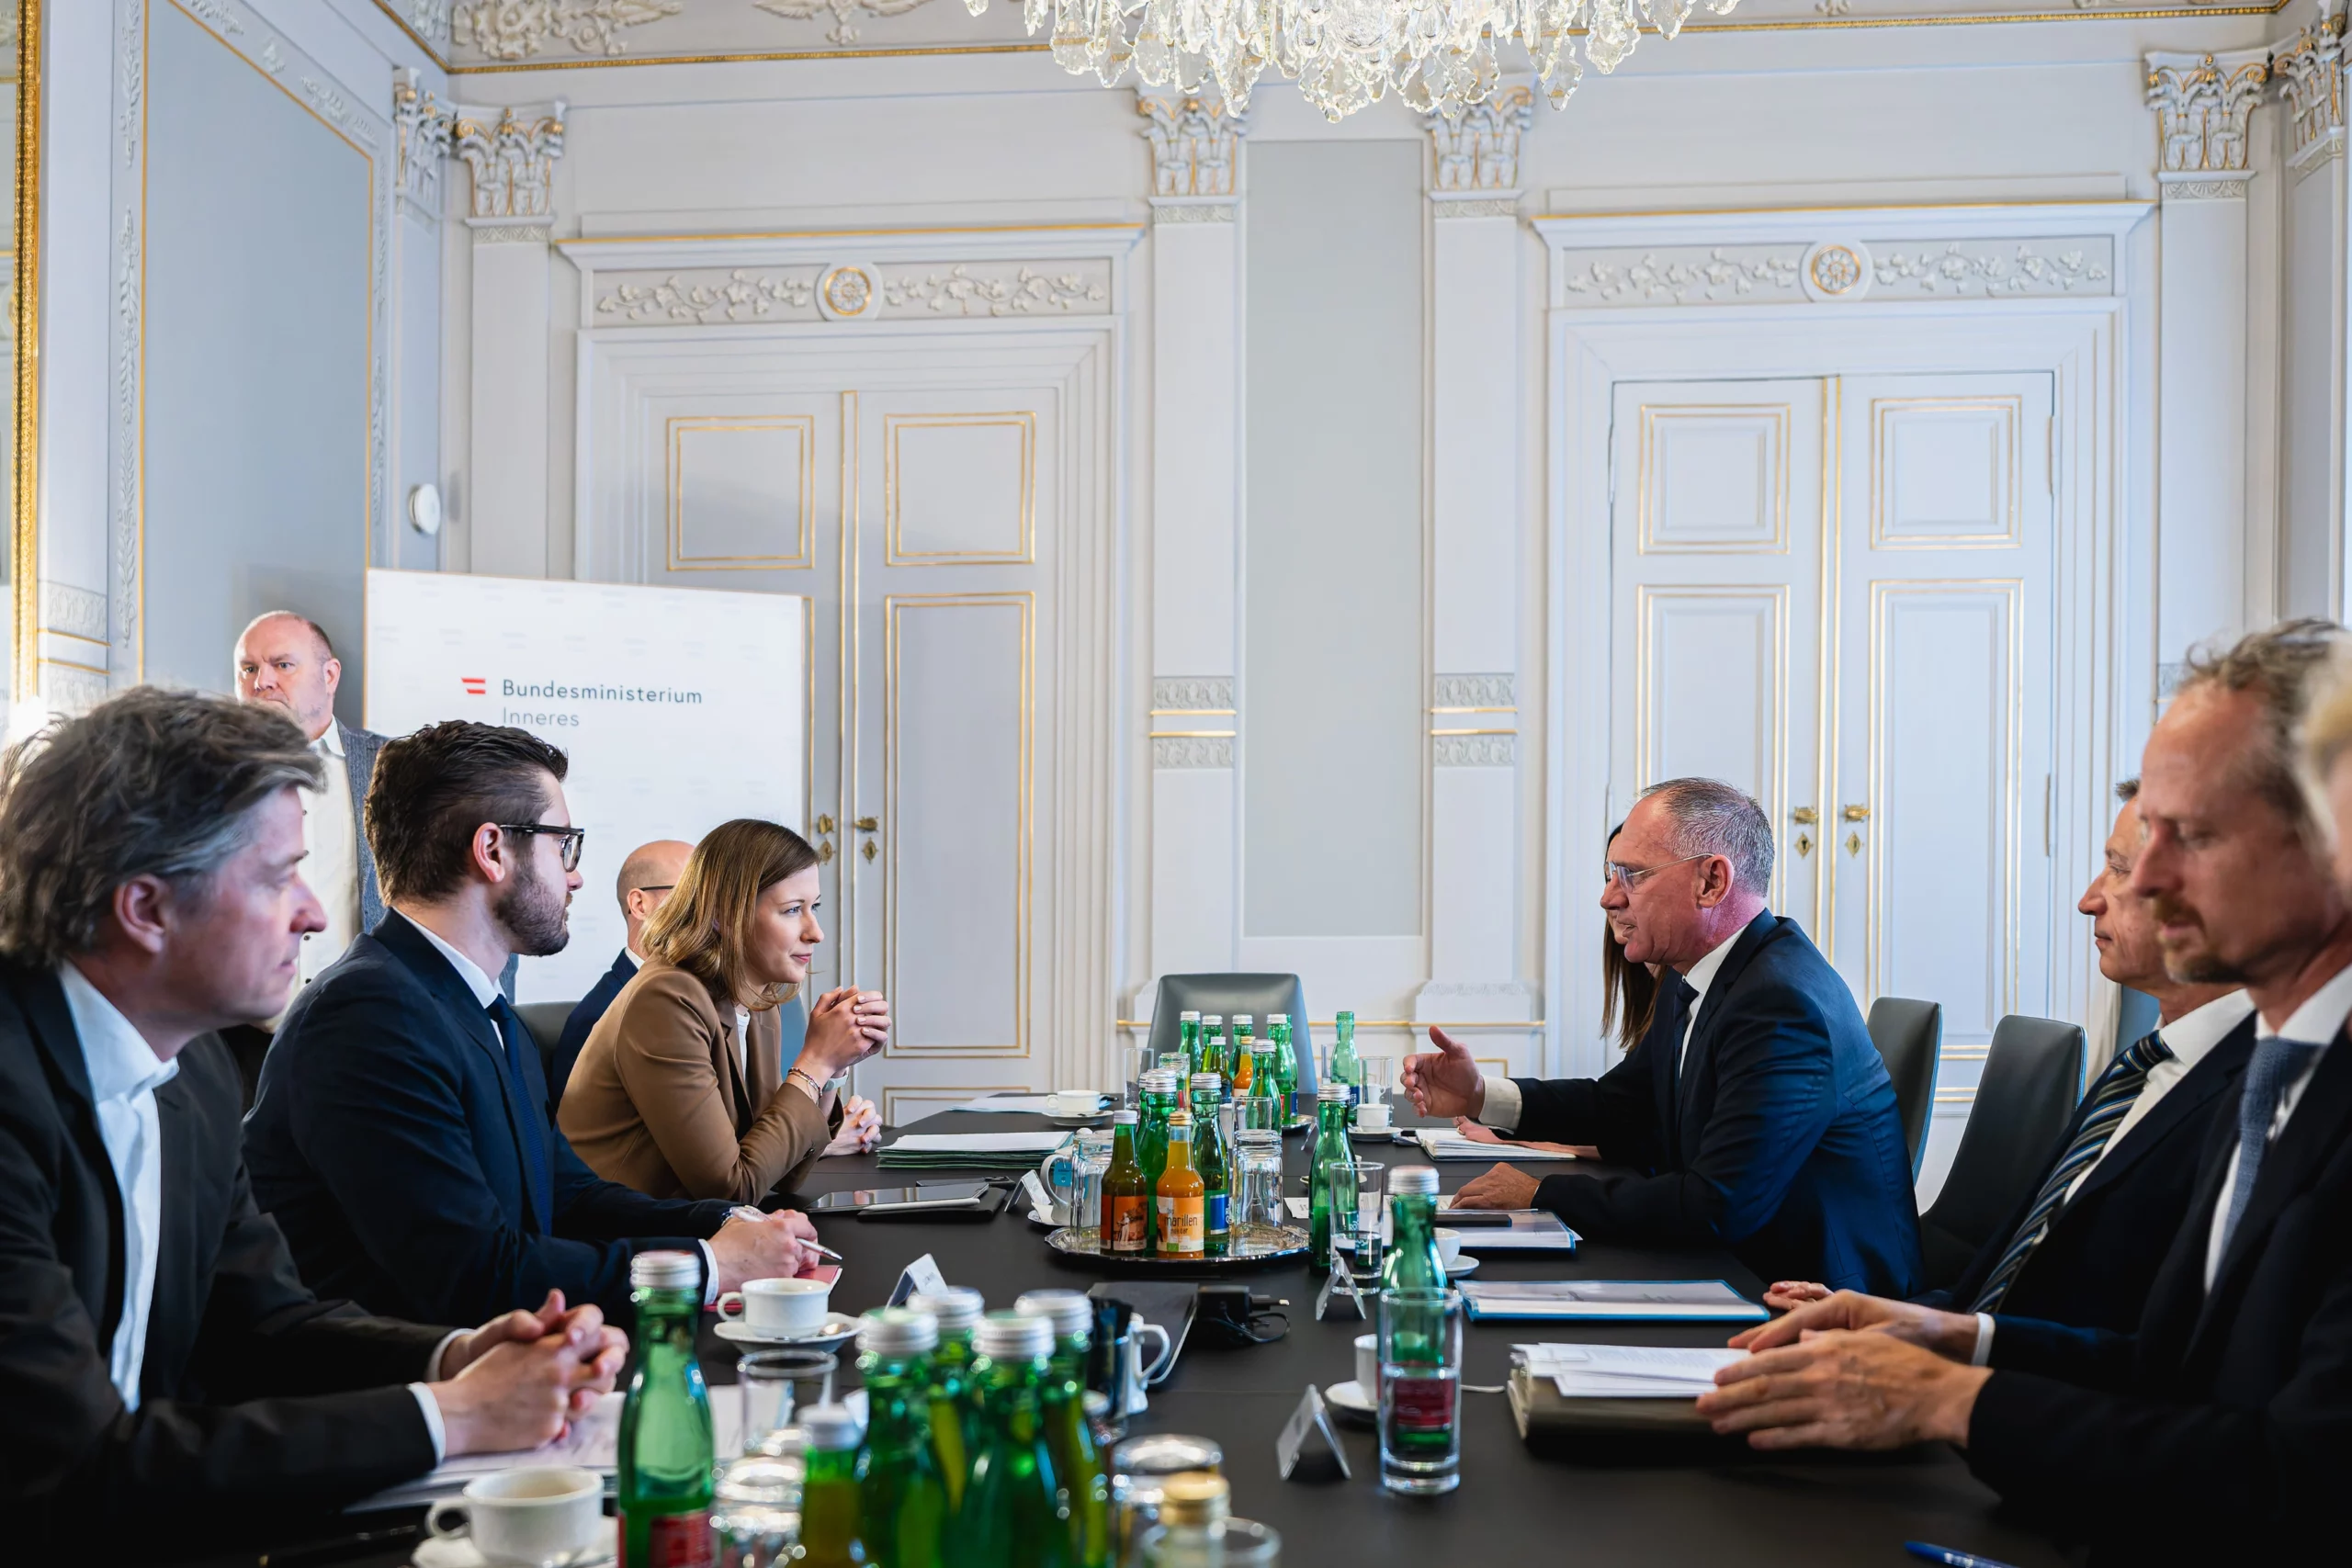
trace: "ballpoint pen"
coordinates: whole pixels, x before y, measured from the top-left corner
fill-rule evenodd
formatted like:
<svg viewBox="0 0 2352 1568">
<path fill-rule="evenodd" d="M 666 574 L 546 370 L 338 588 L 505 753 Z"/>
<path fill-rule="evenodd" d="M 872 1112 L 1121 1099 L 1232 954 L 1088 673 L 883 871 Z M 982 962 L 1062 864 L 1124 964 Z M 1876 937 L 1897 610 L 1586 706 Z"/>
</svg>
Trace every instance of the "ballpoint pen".
<svg viewBox="0 0 2352 1568">
<path fill-rule="evenodd" d="M 842 1255 L 814 1241 L 805 1244 L 822 1259 L 837 1264 L 845 1261 Z"/>
<path fill-rule="evenodd" d="M 1920 1541 L 1905 1541 L 1905 1548 L 1911 1555 L 1931 1562 L 1943 1564 L 1945 1568 L 2010 1568 L 2007 1564 L 1987 1558 Z"/>
</svg>

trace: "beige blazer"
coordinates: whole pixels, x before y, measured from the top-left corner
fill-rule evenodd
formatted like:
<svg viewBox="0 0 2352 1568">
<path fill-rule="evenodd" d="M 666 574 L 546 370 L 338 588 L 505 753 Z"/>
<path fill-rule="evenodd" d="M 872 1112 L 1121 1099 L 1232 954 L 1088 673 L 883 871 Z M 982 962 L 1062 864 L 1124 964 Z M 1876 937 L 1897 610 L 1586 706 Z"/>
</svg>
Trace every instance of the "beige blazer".
<svg viewBox="0 0 2352 1568">
<path fill-rule="evenodd" d="M 673 965 L 649 961 L 622 990 L 588 1036 L 560 1103 L 559 1124 L 577 1154 L 595 1174 L 658 1198 L 727 1199 L 752 1204 L 777 1187 L 795 1187 L 825 1147 L 842 1114 L 838 1102 L 827 1117 L 799 1085 L 781 1085 L 780 1029 L 775 1010 L 752 1012 L 745 1065 L 738 1065 L 732 1005 L 722 1010 L 698 978 Z"/>
</svg>

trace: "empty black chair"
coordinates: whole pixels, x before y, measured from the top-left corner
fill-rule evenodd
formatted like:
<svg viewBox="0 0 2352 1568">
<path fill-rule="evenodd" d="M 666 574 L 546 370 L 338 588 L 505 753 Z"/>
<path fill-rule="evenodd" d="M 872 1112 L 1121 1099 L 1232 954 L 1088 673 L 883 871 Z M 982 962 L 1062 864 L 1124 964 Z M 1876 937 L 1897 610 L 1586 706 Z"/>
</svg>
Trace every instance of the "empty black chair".
<svg viewBox="0 0 2352 1568">
<path fill-rule="evenodd" d="M 1158 981 L 1149 1040 L 1154 1057 L 1179 1048 L 1180 1013 L 1187 1010 L 1230 1018 L 1236 1013 L 1251 1015 L 1257 1038 L 1265 1038 L 1267 1017 L 1277 1012 L 1289 1017 L 1297 1065 L 1295 1092 L 1311 1100 L 1317 1089 L 1316 1064 L 1301 980 L 1296 974 L 1250 973 L 1163 975 Z"/>
<path fill-rule="evenodd" d="M 540 1055 L 544 1076 L 553 1092 L 553 1067 L 555 1053 L 565 1025 L 577 1002 L 556 1001 L 516 1004 L 515 1010 L 532 1036 Z"/>
<path fill-rule="evenodd" d="M 1867 1021 L 1868 1032 L 1883 1061 L 1892 1081 L 1915 1181 L 1922 1160 L 1938 1071 L 1941 1030 L 1939 1003 L 1883 996 L 1872 1002 Z"/>
<path fill-rule="evenodd" d="M 2086 1038 L 2078 1025 L 2013 1014 L 2001 1020 L 1994 1033 L 1984 1072 L 1952 1166 L 1936 1201 L 1919 1221 L 1926 1287 L 1945 1289 L 1958 1280 L 1981 1247 L 2007 1221 L 2047 1164 L 2082 1092 Z"/>
</svg>

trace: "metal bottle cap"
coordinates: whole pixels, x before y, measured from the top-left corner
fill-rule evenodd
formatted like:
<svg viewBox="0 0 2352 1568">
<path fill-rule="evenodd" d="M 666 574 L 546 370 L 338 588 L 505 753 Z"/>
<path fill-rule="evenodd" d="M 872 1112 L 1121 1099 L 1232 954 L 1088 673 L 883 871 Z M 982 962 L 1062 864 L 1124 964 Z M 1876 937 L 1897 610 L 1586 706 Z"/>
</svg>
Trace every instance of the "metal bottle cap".
<svg viewBox="0 0 2352 1568">
<path fill-rule="evenodd" d="M 1056 1336 L 1064 1338 L 1078 1337 L 1091 1340 L 1094 1319 L 1093 1306 L 1089 1297 L 1074 1290 L 1055 1289 L 1028 1292 L 1016 1298 L 1015 1312 L 1044 1316 L 1053 1324 Z"/>
<path fill-rule="evenodd" d="M 1189 1472 L 1169 1476 L 1162 1485 L 1159 1517 L 1161 1525 L 1213 1528 L 1222 1524 L 1230 1515 L 1230 1485 L 1221 1475 L 1202 1472 Z"/>
<path fill-rule="evenodd" d="M 675 1250 L 656 1250 L 635 1254 L 630 1262 L 630 1280 L 634 1288 L 650 1290 L 695 1289 L 702 1283 L 702 1261 L 695 1254 Z"/>
<path fill-rule="evenodd" d="M 1391 1196 L 1408 1194 L 1417 1195 L 1435 1195 L 1439 1189 L 1439 1174 L 1434 1168 L 1408 1166 L 1391 1169 L 1388 1179 L 1388 1190 Z"/>
<path fill-rule="evenodd" d="M 969 1333 L 980 1320 L 985 1305 L 981 1292 L 966 1287 L 950 1287 L 940 1292 L 921 1292 L 911 1294 L 905 1305 L 916 1313 L 929 1314 L 936 1321 L 940 1333 Z"/>
<path fill-rule="evenodd" d="M 1122 1109 L 1114 1111 L 1113 1116 L 1114 1126 L 1132 1126 L 1137 1123 L 1140 1112 L 1132 1109 Z"/>
<path fill-rule="evenodd" d="M 1196 1022 L 1201 1020 L 1201 1013 L 1196 1010 L 1186 1010 L 1180 1012 L 1180 1022 L 1189 1021 Z"/>
<path fill-rule="evenodd" d="M 1118 1445 L 1112 1453 L 1113 1470 L 1122 1475 L 1167 1475 L 1193 1471 L 1215 1472 L 1221 1471 L 1222 1448 L 1215 1439 L 1175 1434 L 1159 1434 L 1133 1438 Z"/>
<path fill-rule="evenodd" d="M 935 1349 L 939 1340 L 941 1325 L 937 1314 L 926 1310 L 888 1307 L 867 1312 L 859 1319 L 858 1344 L 861 1350 L 885 1356 L 919 1355 Z"/>
<path fill-rule="evenodd" d="M 1050 1319 L 1040 1315 L 1013 1312 L 995 1312 L 983 1317 L 974 1333 L 974 1347 L 978 1354 L 999 1360 L 1026 1360 L 1049 1356 L 1054 1347 L 1054 1325 Z"/>
<path fill-rule="evenodd" d="M 1221 1095 L 1224 1088 L 1224 1080 L 1221 1075 L 1212 1072 L 1193 1074 L 1190 1080 L 1193 1090 L 1196 1093 L 1212 1090 Z"/>
<path fill-rule="evenodd" d="M 1349 1101 L 1352 1095 L 1349 1085 L 1341 1083 L 1329 1083 L 1319 1086 L 1317 1092 L 1318 1101 L 1329 1102 L 1335 1101 L 1344 1103 Z"/>
<path fill-rule="evenodd" d="M 814 1450 L 831 1451 L 855 1448 L 860 1438 L 860 1427 L 854 1415 L 845 1406 L 836 1403 L 808 1407 L 798 1413 L 796 1422 L 807 1436 L 809 1448 Z"/>
<path fill-rule="evenodd" d="M 1288 1013 L 1272 1013 L 1267 1016 L 1269 1025 L 1277 1024 L 1289 1025 L 1290 1020 Z"/>
</svg>

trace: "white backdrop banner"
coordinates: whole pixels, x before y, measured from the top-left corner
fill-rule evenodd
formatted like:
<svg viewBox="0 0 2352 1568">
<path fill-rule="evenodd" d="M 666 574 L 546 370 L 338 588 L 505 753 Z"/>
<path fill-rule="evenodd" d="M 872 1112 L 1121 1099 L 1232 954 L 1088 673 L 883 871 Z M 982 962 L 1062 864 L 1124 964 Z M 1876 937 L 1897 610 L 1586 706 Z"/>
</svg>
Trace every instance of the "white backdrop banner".
<svg viewBox="0 0 2352 1568">
<path fill-rule="evenodd" d="M 624 857 L 639 843 L 666 837 L 692 841 L 725 819 L 756 816 L 800 829 L 805 807 L 806 703 L 804 600 L 794 596 L 369 570 L 367 581 L 365 725 L 395 738 L 447 718 L 520 727 L 565 750 L 571 761 L 564 789 L 573 822 L 587 830 L 580 869 L 585 883 L 571 909 L 571 942 L 562 954 L 521 962 L 518 1000 L 570 1000 L 584 995 L 623 946 L 624 924 L 613 890 Z"/>
</svg>

